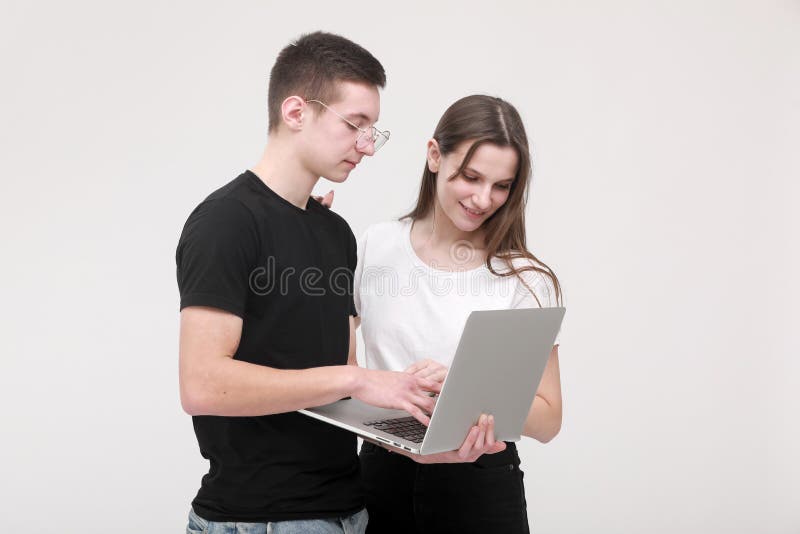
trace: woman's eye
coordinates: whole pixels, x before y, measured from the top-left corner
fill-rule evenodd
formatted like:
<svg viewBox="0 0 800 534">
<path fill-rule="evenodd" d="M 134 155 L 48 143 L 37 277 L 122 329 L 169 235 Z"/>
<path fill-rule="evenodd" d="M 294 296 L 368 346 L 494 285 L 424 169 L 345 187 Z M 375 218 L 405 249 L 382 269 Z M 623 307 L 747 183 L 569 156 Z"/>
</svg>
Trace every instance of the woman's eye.
<svg viewBox="0 0 800 534">
<path fill-rule="evenodd" d="M 472 176 L 467 175 L 463 175 L 463 178 L 468 181 L 471 182 L 477 181 L 477 178 Z"/>
<path fill-rule="evenodd" d="M 497 184 L 497 187 L 503 190 L 509 190 L 511 186 L 511 184 Z"/>
</svg>

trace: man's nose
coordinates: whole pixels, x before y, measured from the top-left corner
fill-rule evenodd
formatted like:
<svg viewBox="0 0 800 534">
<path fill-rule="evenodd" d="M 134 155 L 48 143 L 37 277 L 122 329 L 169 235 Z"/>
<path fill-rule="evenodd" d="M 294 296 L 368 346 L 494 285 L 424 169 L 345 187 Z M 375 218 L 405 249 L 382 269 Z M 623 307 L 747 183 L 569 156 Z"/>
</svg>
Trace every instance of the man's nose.
<svg viewBox="0 0 800 534">
<path fill-rule="evenodd" d="M 362 144 L 358 142 L 356 147 L 358 152 L 362 153 L 367 156 L 373 156 L 375 152 L 375 145 L 373 140 L 369 139 L 369 140 Z"/>
</svg>

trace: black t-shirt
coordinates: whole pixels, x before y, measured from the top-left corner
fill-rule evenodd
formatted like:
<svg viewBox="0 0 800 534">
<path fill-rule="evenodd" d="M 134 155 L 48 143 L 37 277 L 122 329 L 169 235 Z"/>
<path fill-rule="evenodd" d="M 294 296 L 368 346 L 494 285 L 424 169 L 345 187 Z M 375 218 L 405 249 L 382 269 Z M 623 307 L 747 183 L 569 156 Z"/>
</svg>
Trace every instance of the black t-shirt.
<svg viewBox="0 0 800 534">
<path fill-rule="evenodd" d="M 310 198 L 304 211 L 273 192 L 254 173 L 247 171 L 228 184 L 213 193 L 192 212 L 185 225 L 176 252 L 180 306 L 208 306 L 223 309 L 244 319 L 241 340 L 233 359 L 281 369 L 295 369 L 346 364 L 349 344 L 349 315 L 356 315 L 352 297 L 353 277 L 357 259 L 355 237 L 344 219 Z M 364 506 L 354 434 L 294 412 L 254 417 L 194 416 L 193 423 L 202 456 L 210 461 L 210 468 L 192 505 L 202 518 L 214 521 L 260 522 L 331 517 L 356 512 Z"/>
</svg>

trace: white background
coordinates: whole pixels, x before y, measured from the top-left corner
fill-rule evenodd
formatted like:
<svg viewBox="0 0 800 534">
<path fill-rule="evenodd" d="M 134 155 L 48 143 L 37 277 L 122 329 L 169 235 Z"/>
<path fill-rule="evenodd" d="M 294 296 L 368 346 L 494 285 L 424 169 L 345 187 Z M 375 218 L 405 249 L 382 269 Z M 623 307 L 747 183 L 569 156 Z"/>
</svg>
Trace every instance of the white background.
<svg viewBox="0 0 800 534">
<path fill-rule="evenodd" d="M 337 188 L 335 206 L 359 236 L 369 224 L 399 216 L 413 205 L 423 165 L 425 143 L 445 107 L 461 96 L 478 92 L 502 96 L 517 106 L 526 122 L 535 155 L 534 186 L 528 209 L 529 246 L 561 276 L 568 310 L 560 347 L 565 409 L 563 431 L 547 446 L 528 440 L 520 446 L 533 531 L 541 533 L 800 533 L 800 374 L 797 312 L 800 216 L 800 2 L 751 1 L 400 3 L 377 0 L 373 2 L 3 2 L 0 17 L 0 111 L 2 272 L 0 410 L 2 421 L 0 496 L 3 529 L 12 532 L 180 532 L 206 464 L 199 455 L 190 420 L 180 408 L 177 378 L 178 297 L 173 256 L 183 223 L 196 203 L 258 160 L 266 138 L 266 92 L 269 70 L 279 49 L 303 32 L 323 29 L 345 35 L 372 51 L 389 73 L 378 125 L 393 131 L 390 143 Z"/>
</svg>

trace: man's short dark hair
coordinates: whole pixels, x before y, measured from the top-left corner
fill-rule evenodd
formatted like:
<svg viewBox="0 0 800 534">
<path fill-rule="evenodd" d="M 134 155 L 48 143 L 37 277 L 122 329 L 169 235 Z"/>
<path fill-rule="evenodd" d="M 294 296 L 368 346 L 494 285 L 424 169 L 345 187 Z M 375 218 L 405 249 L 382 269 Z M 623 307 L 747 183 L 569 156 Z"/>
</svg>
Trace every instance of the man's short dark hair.
<svg viewBox="0 0 800 534">
<path fill-rule="evenodd" d="M 281 104 L 288 96 L 297 95 L 307 99 L 316 99 L 328 103 L 335 102 L 339 96 L 336 90 L 336 82 L 345 81 L 358 82 L 383 88 L 386 82 L 385 72 L 379 61 L 367 50 L 346 38 L 333 34 L 318 31 L 313 33 L 303 35 L 280 52 L 271 71 L 268 92 L 268 109 L 269 131 L 276 130 L 281 121 Z"/>
</svg>

